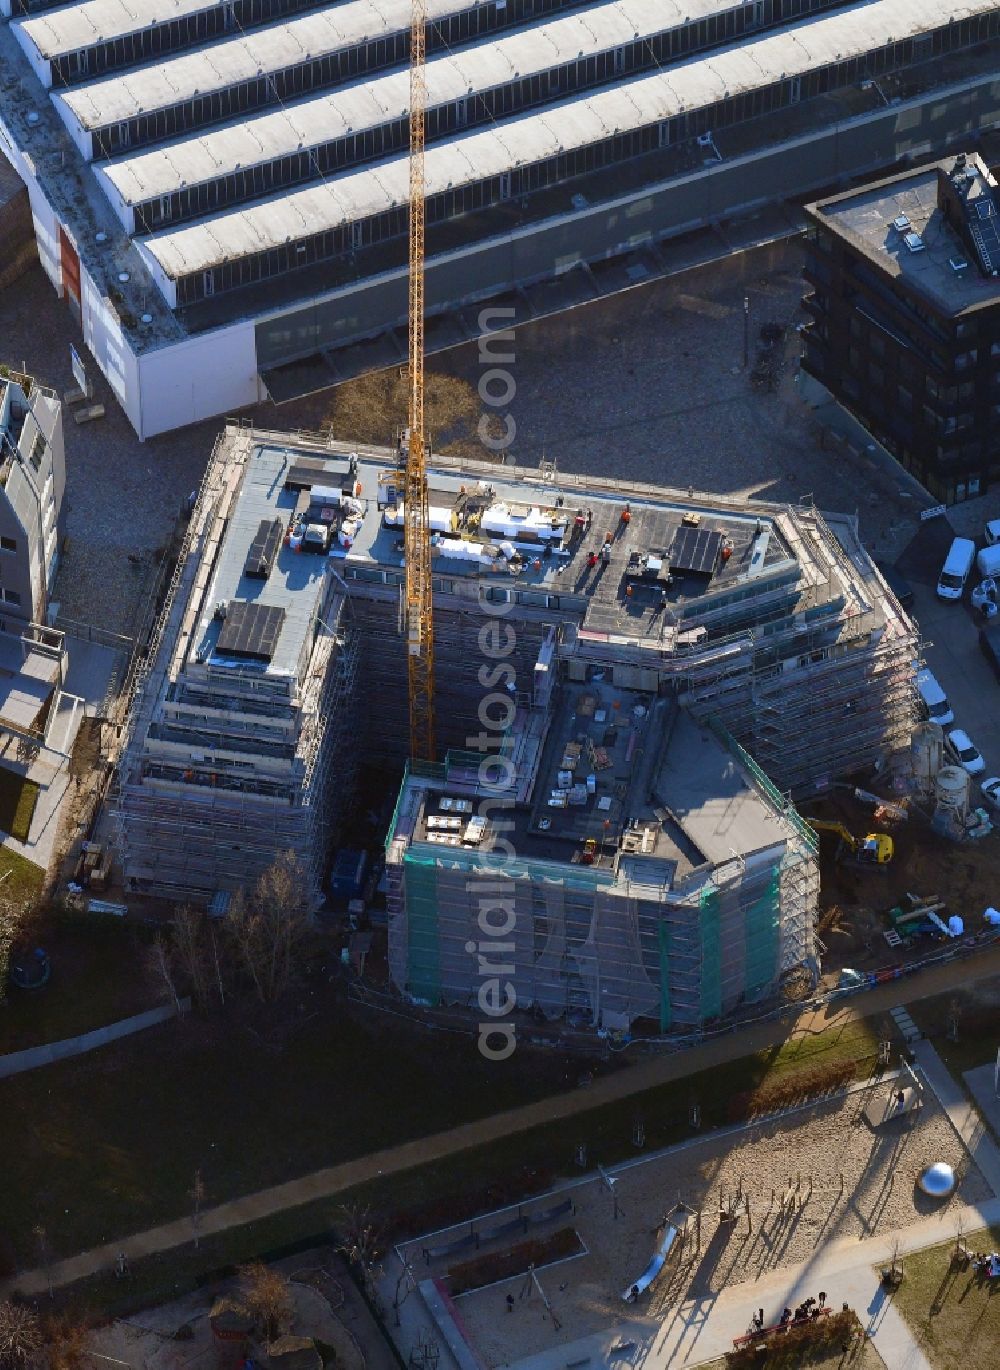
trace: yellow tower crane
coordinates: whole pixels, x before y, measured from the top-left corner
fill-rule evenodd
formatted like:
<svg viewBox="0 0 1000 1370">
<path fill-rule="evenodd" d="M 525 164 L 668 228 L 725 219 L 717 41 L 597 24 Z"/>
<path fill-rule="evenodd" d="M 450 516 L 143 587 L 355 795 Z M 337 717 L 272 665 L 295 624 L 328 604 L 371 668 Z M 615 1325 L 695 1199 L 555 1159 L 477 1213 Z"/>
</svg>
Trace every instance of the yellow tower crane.
<svg viewBox="0 0 1000 1370">
<path fill-rule="evenodd" d="M 426 20 L 425 0 L 412 0 L 410 74 L 409 343 L 409 383 L 408 432 L 405 442 L 404 508 L 405 618 L 407 639 L 410 740 L 410 758 L 426 761 L 435 760 L 433 616 L 431 546 L 424 406 L 424 280 L 425 212 L 424 162 L 426 90 L 425 69 Z"/>
</svg>

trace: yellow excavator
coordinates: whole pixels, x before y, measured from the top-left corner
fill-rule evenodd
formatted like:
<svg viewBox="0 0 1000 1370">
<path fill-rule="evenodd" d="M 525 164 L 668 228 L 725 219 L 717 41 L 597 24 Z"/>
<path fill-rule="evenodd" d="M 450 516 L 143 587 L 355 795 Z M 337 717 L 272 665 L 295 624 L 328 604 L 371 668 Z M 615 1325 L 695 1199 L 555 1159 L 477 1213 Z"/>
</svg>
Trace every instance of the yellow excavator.
<svg viewBox="0 0 1000 1370">
<path fill-rule="evenodd" d="M 894 853 L 894 844 L 891 836 L 880 832 L 870 833 L 861 838 L 856 837 L 839 821 L 827 821 L 810 818 L 806 820 L 812 828 L 818 832 L 832 832 L 840 838 L 841 852 L 847 852 L 853 861 L 860 865 L 869 866 L 883 866 L 892 861 Z"/>
</svg>

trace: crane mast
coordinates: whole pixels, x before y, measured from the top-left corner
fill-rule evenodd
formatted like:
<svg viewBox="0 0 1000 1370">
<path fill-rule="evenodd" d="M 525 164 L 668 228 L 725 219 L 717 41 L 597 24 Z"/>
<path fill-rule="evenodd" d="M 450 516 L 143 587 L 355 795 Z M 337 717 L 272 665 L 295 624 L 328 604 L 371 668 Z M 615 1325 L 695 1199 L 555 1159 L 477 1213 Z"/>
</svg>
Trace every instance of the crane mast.
<svg viewBox="0 0 1000 1370">
<path fill-rule="evenodd" d="M 426 85 L 425 78 L 426 0 L 412 0 L 410 69 L 409 258 L 409 299 L 408 436 L 406 442 L 404 484 L 405 622 L 407 638 L 410 741 L 411 760 L 435 761 L 433 624 L 431 542 L 424 405 L 424 264 L 425 210 L 424 164 Z"/>
</svg>

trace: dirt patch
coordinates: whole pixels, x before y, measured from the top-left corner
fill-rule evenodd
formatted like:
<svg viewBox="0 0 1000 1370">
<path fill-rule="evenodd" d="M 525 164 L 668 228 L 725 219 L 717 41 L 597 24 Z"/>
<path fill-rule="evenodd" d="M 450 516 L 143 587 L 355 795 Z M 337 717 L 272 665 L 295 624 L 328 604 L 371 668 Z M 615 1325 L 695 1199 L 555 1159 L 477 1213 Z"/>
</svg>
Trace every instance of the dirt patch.
<svg viewBox="0 0 1000 1370">
<path fill-rule="evenodd" d="M 846 791 L 808 806 L 809 816 L 840 821 L 856 836 L 878 831 L 889 831 L 894 841 L 894 859 L 886 866 L 866 869 L 838 859 L 836 837 L 823 833 L 820 845 L 820 891 L 818 933 L 825 946 L 824 971 L 834 979 L 844 965 L 864 969 L 919 960 L 935 949 L 936 939 L 920 934 L 899 946 L 890 947 L 883 935 L 892 928 L 887 910 L 905 904 L 908 893 L 923 897 L 935 895 L 947 903 L 938 913 L 945 920 L 953 911 L 964 918 L 967 934 L 980 931 L 982 911 L 995 901 L 1000 885 L 1000 840 L 994 835 L 970 844 L 955 844 L 933 832 L 924 814 L 913 809 L 908 820 L 891 825 L 877 820 Z"/>
<path fill-rule="evenodd" d="M 100 759 L 103 721 L 87 715 L 80 723 L 69 764 L 70 777 L 86 776 L 95 769 Z"/>
</svg>

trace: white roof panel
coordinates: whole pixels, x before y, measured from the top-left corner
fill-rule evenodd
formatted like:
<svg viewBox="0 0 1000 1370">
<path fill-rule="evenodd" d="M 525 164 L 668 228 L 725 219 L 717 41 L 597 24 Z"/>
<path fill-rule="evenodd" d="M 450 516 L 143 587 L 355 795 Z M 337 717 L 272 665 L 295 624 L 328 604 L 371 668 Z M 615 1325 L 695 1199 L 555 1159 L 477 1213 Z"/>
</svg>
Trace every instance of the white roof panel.
<svg viewBox="0 0 1000 1370">
<path fill-rule="evenodd" d="M 148 67 L 74 87 L 57 95 L 84 129 L 94 129 L 168 107 L 302 62 L 306 58 L 339 51 L 372 37 L 408 29 L 411 0 L 352 0 L 333 9 L 303 16 L 235 38 L 222 40 L 198 51 L 180 54 Z M 634 28 L 622 42 L 641 31 L 654 32 L 735 7 L 736 0 L 661 0 L 651 7 L 631 0 L 609 0 L 579 16 L 591 26 L 578 53 L 595 50 L 594 28 L 612 23 L 623 36 L 630 21 Z M 489 0 L 426 0 L 428 21 L 493 2 Z M 660 14 L 660 23 L 650 29 L 650 7 Z"/>
<path fill-rule="evenodd" d="M 104 164 L 99 170 L 115 187 L 125 203 L 132 205 L 257 165 L 407 116 L 409 97 L 409 71 L 399 70 L 380 77 L 371 77 L 329 93 Z M 572 15 L 526 31 L 516 31 L 429 61 L 426 70 L 428 107 L 440 106 L 462 98 L 470 91 L 481 91 L 569 62 L 585 51 L 606 51 L 624 43 L 659 32 L 671 22 L 663 0 L 617 0 L 600 11 Z"/>
<path fill-rule="evenodd" d="M 224 0 L 85 0 L 85 3 L 70 5 L 17 23 L 43 57 L 51 59 L 183 17 L 220 6 Z"/>
<path fill-rule="evenodd" d="M 893 38 L 898 41 L 954 20 L 988 12 L 997 6 L 992 0 L 911 0 L 872 0 L 684 63 L 546 108 L 429 148 L 424 162 L 427 196 L 610 137 L 617 131 L 639 127 L 875 49 Z M 408 157 L 401 156 L 274 198 L 150 236 L 141 243 L 171 280 L 316 234 L 408 202 Z"/>
<path fill-rule="evenodd" d="M 156 64 L 73 88 L 59 95 L 84 128 L 91 129 L 168 107 L 273 71 L 389 33 L 409 29 L 410 0 L 350 0 L 346 3 L 212 43 L 205 48 L 168 57 Z M 426 0 L 428 21 L 488 4 L 493 0 Z"/>
</svg>

